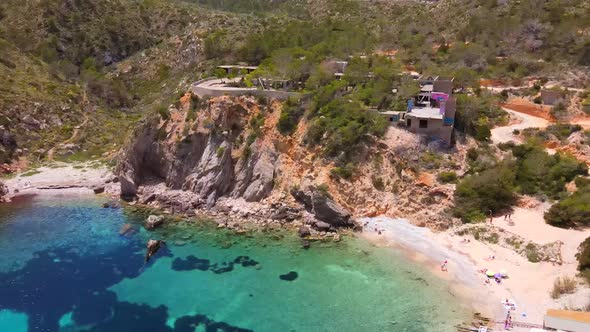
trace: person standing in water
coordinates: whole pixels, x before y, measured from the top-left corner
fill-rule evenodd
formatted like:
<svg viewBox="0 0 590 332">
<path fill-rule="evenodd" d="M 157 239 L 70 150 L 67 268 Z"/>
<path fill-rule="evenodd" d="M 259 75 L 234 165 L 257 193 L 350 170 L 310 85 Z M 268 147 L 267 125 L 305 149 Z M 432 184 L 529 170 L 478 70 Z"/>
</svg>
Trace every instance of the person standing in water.
<svg viewBox="0 0 590 332">
<path fill-rule="evenodd" d="M 448 270 L 447 267 L 448 262 L 446 259 L 441 265 L 441 271 L 446 272 Z"/>
</svg>

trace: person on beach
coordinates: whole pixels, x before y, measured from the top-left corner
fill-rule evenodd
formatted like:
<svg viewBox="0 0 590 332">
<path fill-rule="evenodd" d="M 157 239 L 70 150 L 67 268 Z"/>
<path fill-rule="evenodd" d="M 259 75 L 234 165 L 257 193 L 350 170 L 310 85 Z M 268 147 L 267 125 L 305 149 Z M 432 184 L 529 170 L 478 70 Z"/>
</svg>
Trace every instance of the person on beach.
<svg viewBox="0 0 590 332">
<path fill-rule="evenodd" d="M 448 261 L 446 259 L 441 265 L 441 271 L 446 272 L 447 272 L 448 269 L 447 268 Z"/>
<path fill-rule="evenodd" d="M 488 213 L 489 217 L 489 221 L 491 225 L 493 222 L 493 211 L 490 209 Z"/>
</svg>

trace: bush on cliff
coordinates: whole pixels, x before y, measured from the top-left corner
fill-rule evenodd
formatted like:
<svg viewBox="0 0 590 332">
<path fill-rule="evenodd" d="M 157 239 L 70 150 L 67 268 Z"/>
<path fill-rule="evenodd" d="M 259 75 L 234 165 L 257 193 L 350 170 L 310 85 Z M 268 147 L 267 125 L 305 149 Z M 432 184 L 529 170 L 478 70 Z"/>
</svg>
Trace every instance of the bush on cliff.
<svg viewBox="0 0 590 332">
<path fill-rule="evenodd" d="M 305 139 L 308 144 L 315 145 L 322 143 L 324 152 L 327 156 L 334 157 L 342 155 L 345 159 L 350 156 L 361 143 L 370 135 L 382 136 L 386 131 L 388 124 L 384 117 L 379 116 L 376 112 L 372 112 L 364 109 L 360 103 L 345 100 L 341 97 L 330 102 L 325 106 L 319 109 L 311 122 Z"/>
<path fill-rule="evenodd" d="M 457 130 L 472 136 L 480 141 L 487 141 L 491 136 L 491 128 L 505 120 L 507 113 L 495 104 L 495 99 L 491 96 L 482 96 L 476 97 L 460 94 L 457 97 L 455 127 Z"/>
<path fill-rule="evenodd" d="M 490 210 L 494 213 L 509 209 L 516 202 L 515 187 L 514 189 L 515 173 L 510 164 L 506 163 L 502 163 L 496 167 L 484 171 L 478 174 L 468 176 L 458 184 L 455 192 L 454 199 L 455 203 L 454 214 L 465 222 L 475 222 L 484 220 Z"/>
<path fill-rule="evenodd" d="M 516 159 L 516 182 L 521 193 L 531 195 L 543 194 L 558 200 L 565 190 L 565 183 L 572 181 L 577 175 L 586 175 L 588 171 L 587 166 L 583 163 L 578 162 L 575 158 L 561 154 L 549 155 L 542 146 L 530 144 L 515 146 L 512 150 L 513 154 Z"/>
<path fill-rule="evenodd" d="M 559 227 L 572 227 L 590 225 L 590 185 L 584 186 L 583 181 L 575 181 L 578 185 L 578 191 L 563 199 L 551 207 L 548 212 L 545 213 L 544 217 L 547 223 Z"/>
<path fill-rule="evenodd" d="M 581 243 L 578 249 L 578 253 L 576 255 L 578 262 L 578 269 L 581 273 L 584 278 L 590 283 L 590 237 L 585 240 L 585 241 Z"/>
<path fill-rule="evenodd" d="M 286 136 L 292 134 L 297 128 L 298 123 L 305 110 L 299 105 L 298 101 L 290 98 L 283 105 L 278 123 L 277 124 L 278 129 L 281 134 Z"/>
<path fill-rule="evenodd" d="M 438 174 L 437 179 L 442 183 L 456 183 L 458 179 L 458 177 L 456 173 L 452 171 L 446 171 Z"/>
</svg>

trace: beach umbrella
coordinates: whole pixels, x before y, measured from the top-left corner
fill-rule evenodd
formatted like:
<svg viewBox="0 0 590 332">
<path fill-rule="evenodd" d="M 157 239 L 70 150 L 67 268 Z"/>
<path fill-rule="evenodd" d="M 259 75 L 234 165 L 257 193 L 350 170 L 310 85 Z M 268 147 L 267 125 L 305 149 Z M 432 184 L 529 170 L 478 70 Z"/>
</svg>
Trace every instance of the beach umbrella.
<svg viewBox="0 0 590 332">
<path fill-rule="evenodd" d="M 502 274 L 501 273 L 497 273 L 493 275 L 495 279 L 496 278 L 502 278 Z"/>
<path fill-rule="evenodd" d="M 489 270 L 486 272 L 486 275 L 489 277 L 493 277 L 495 274 L 493 271 Z"/>
<path fill-rule="evenodd" d="M 503 270 L 500 271 L 500 273 L 502 276 L 503 277 L 508 277 L 508 275 L 507 271 L 503 269 Z"/>
<path fill-rule="evenodd" d="M 501 301 L 501 303 L 505 308 L 506 309 L 510 311 L 515 310 L 516 310 L 516 304 L 514 300 L 513 299 L 509 299 L 508 302 L 504 301 Z"/>
</svg>

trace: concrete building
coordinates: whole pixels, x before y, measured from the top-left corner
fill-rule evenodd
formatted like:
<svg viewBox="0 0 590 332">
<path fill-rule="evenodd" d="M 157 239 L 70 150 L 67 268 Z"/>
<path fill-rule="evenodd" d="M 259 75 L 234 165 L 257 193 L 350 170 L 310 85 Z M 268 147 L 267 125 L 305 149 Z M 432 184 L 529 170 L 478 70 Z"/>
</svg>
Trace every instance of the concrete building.
<svg viewBox="0 0 590 332">
<path fill-rule="evenodd" d="M 407 112 L 399 112 L 391 111 L 379 113 L 388 119 L 387 120 L 393 124 L 404 125 L 412 132 L 425 135 L 442 141 L 448 146 L 452 146 L 452 137 L 454 126 L 456 107 L 456 99 L 452 96 L 453 84 L 453 78 L 433 77 L 428 77 L 422 76 L 417 79 L 420 83 L 421 89 L 420 94 L 408 101 Z"/>
<path fill-rule="evenodd" d="M 560 102 L 564 101 L 564 93 L 560 91 L 545 90 L 541 90 L 541 99 L 543 104 L 546 105 L 555 105 Z"/>
<path fill-rule="evenodd" d="M 456 99 L 452 96 L 453 86 L 453 78 L 425 76 L 421 76 L 418 80 L 420 83 L 421 91 L 415 98 L 408 103 L 408 111 L 404 118 L 408 129 L 412 132 L 419 134 L 424 134 L 442 141 L 449 147 L 452 143 L 452 138 L 456 108 Z"/>
<path fill-rule="evenodd" d="M 547 313 L 544 318 L 544 327 L 552 329 L 561 331 L 574 332 L 586 332 L 590 331 L 590 312 L 583 312 L 562 310 L 558 310 L 550 309 Z"/>
</svg>

